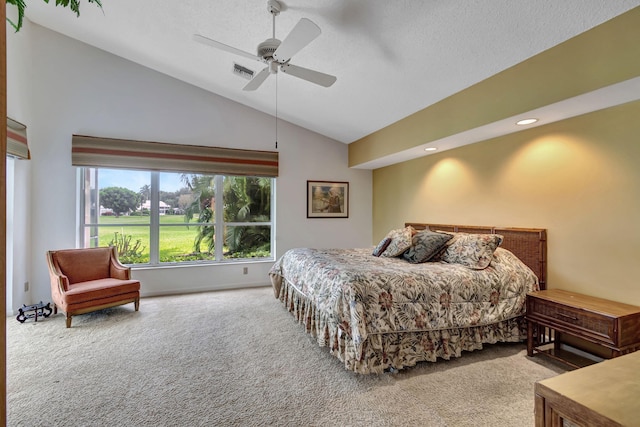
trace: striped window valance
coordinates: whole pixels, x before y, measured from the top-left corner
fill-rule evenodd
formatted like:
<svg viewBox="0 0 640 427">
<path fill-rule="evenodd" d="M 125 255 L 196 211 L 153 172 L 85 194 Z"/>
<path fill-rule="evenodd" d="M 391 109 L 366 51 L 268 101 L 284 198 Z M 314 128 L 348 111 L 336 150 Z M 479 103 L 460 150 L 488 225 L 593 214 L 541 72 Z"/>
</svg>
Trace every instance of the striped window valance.
<svg viewBox="0 0 640 427">
<path fill-rule="evenodd" d="M 24 159 L 30 159 L 30 152 L 28 146 L 26 132 L 26 126 L 18 122 L 7 117 L 7 155 L 17 158 Z"/>
<path fill-rule="evenodd" d="M 192 172 L 196 173 L 272 177 L 278 177 L 278 152 L 235 149 L 214 147 L 175 144 L 73 135 L 72 140 L 72 165 L 79 166 L 136 169 L 172 172 Z"/>
</svg>

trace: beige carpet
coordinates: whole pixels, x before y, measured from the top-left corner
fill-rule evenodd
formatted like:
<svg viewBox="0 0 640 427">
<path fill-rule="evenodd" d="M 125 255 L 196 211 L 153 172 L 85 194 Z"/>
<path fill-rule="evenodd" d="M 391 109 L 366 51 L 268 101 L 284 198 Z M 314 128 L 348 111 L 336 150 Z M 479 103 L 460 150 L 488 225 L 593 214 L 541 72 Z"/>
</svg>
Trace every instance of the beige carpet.
<svg viewBox="0 0 640 427">
<path fill-rule="evenodd" d="M 486 346 L 484 350 L 467 353 L 455 360 L 421 364 L 396 374 L 364 376 L 346 371 L 339 361 L 313 341 L 274 297 L 271 288 L 259 288 L 142 299 L 139 312 L 134 312 L 132 304 L 74 318 L 72 329 L 66 329 L 63 314 L 22 324 L 11 318 L 7 319 L 8 426 L 336 426 L 533 426 L 533 382 L 565 372 L 565 367 L 539 357 L 528 359 L 524 344 L 502 344 Z"/>
</svg>

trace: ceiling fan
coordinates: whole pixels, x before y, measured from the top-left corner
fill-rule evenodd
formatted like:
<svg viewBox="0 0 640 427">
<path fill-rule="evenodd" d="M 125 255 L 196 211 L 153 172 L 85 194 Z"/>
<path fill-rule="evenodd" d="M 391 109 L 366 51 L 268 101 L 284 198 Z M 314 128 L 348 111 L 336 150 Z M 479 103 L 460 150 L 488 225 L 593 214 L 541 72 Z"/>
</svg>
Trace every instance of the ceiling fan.
<svg viewBox="0 0 640 427">
<path fill-rule="evenodd" d="M 256 74 L 242 90 L 249 91 L 257 90 L 270 74 L 275 74 L 279 71 L 324 87 L 329 87 L 338 79 L 334 76 L 317 71 L 290 64 L 291 57 L 305 47 L 320 35 L 321 31 L 317 25 L 307 18 L 302 18 L 285 38 L 282 42 L 275 37 L 275 19 L 282 9 L 282 4 L 275 0 L 267 0 L 267 8 L 273 17 L 273 30 L 272 37 L 259 44 L 257 48 L 257 55 L 246 52 L 198 34 L 192 36 L 197 41 L 231 53 L 266 63 L 266 67 Z"/>
</svg>

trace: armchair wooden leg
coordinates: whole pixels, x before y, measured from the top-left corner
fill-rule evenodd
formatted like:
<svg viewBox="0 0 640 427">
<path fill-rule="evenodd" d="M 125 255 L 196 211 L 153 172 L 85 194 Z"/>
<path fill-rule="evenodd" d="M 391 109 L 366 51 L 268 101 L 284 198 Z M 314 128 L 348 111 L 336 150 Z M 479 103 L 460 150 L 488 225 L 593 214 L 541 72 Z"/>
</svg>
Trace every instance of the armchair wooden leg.
<svg viewBox="0 0 640 427">
<path fill-rule="evenodd" d="M 66 328 L 70 328 L 71 326 L 72 316 L 67 313 L 66 318 Z"/>
<path fill-rule="evenodd" d="M 54 302 L 53 306 L 54 304 L 54 309 L 53 314 L 56 315 L 58 311 L 57 306 Z"/>
<path fill-rule="evenodd" d="M 139 297 L 135 299 L 134 303 L 135 311 L 139 311 L 140 299 Z"/>
</svg>

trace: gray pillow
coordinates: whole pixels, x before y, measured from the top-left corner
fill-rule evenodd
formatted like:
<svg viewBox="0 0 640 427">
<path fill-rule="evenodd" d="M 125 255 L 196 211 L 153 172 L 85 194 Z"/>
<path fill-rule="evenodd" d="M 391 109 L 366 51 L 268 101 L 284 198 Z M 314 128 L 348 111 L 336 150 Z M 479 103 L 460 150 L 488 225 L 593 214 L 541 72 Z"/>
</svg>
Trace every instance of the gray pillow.
<svg viewBox="0 0 640 427">
<path fill-rule="evenodd" d="M 384 239 L 380 241 L 378 245 L 374 248 L 372 255 L 378 257 L 384 252 L 391 242 L 393 238 L 387 237 L 384 238 Z"/>
<path fill-rule="evenodd" d="M 411 263 L 422 263 L 427 261 L 440 251 L 444 246 L 453 236 L 449 234 L 430 231 L 431 230 L 423 230 L 415 234 L 412 239 L 412 245 L 407 252 L 404 253 L 404 258 L 408 260 Z"/>
</svg>

